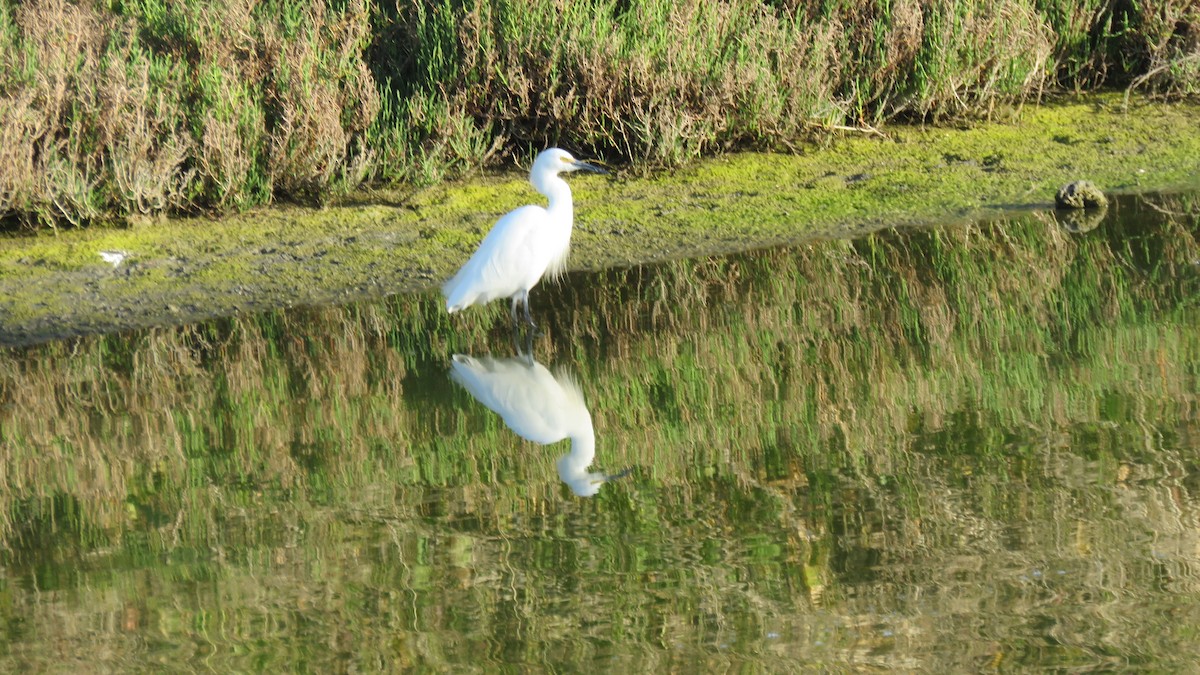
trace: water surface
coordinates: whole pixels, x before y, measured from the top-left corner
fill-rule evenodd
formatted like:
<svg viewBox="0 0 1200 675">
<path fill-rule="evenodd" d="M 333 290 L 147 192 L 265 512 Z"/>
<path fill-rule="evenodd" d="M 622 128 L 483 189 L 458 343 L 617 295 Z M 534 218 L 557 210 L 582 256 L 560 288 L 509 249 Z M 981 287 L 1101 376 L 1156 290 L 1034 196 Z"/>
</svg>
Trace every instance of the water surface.
<svg viewBox="0 0 1200 675">
<path fill-rule="evenodd" d="M 1187 194 L 1121 198 L 1100 222 L 1065 226 L 1047 212 L 933 230 L 909 231 L 584 275 L 534 291 L 534 310 L 545 331 L 529 348 L 511 338 L 504 307 L 447 317 L 434 296 L 402 296 L 371 304 L 303 309 L 42 345 L 0 354 L 0 671 L 178 667 L 217 671 L 390 669 L 489 671 L 498 667 L 621 672 L 763 669 L 958 671 L 1143 667 L 1178 671 L 1200 660 L 1200 469 L 1197 455 L 1200 364 L 1200 197 Z M 454 363 L 476 364 L 493 379 L 472 389 Z"/>
</svg>

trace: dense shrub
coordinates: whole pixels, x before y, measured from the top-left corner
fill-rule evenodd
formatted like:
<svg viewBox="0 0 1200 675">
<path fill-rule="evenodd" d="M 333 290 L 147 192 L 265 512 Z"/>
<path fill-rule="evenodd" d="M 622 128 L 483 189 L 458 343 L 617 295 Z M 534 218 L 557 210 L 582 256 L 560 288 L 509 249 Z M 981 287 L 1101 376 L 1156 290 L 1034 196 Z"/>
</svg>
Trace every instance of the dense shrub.
<svg viewBox="0 0 1200 675">
<path fill-rule="evenodd" d="M 38 0 L 0 7 L 0 168 L 0 215 L 18 215 L 28 223 L 80 222 L 107 215 L 235 208 L 260 203 L 274 196 L 311 198 L 359 182 L 369 172 L 371 156 L 365 133 L 379 111 L 379 91 L 361 55 L 369 38 L 367 5 L 351 1 L 338 11 L 306 2 L 263 3 L 245 0 L 171 2 L 167 0 L 73 4 L 60 0 Z"/>
<path fill-rule="evenodd" d="M 278 198 L 316 202 L 366 181 L 428 183 L 481 164 L 510 162 L 550 143 L 650 166 L 665 166 L 735 146 L 785 147 L 835 127 L 876 125 L 889 120 L 989 115 L 996 104 L 1039 94 L 1049 86 L 1073 89 L 1133 85 L 1159 94 L 1195 94 L 1200 88 L 1200 6 L 1193 0 L 1136 3 L 1131 0 L 775 0 L 423 0 L 298 2 L 294 0 L 29 0 L 0 4 L 0 218 L 36 225 L 165 212 L 237 209 Z"/>
</svg>

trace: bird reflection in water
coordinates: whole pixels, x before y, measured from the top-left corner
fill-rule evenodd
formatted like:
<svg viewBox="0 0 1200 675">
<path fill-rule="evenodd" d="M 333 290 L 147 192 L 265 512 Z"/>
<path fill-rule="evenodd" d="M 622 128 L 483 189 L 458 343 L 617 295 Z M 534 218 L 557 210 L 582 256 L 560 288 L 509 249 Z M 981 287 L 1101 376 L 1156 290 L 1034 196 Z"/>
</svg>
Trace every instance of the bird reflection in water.
<svg viewBox="0 0 1200 675">
<path fill-rule="evenodd" d="M 478 357 L 459 354 L 452 356 L 451 377 L 481 403 L 502 417 L 506 425 L 521 437 L 539 444 L 552 444 L 567 438 L 571 439 L 571 451 L 556 461 L 560 479 L 578 496 L 589 497 L 596 494 L 604 483 L 628 475 L 630 468 L 615 475 L 587 471 L 595 456 L 595 437 L 591 417 L 578 384 L 570 375 L 560 371 L 553 374 L 529 354 L 508 358 Z"/>
</svg>

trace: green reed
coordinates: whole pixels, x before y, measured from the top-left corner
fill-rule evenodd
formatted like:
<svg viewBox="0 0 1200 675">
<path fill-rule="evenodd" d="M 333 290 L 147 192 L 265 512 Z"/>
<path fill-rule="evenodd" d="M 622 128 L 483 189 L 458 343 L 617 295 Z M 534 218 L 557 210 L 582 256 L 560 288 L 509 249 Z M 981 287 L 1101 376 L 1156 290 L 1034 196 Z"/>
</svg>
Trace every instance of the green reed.
<svg viewBox="0 0 1200 675">
<path fill-rule="evenodd" d="M 485 165 L 506 164 L 555 142 L 646 167 L 671 166 L 734 147 L 790 148 L 842 126 L 870 126 L 885 121 L 980 117 L 1052 90 L 1129 85 L 1167 95 L 1196 93 L 1195 14 L 1185 0 L 1150 5 L 977 0 L 784 3 L 738 0 L 717 3 L 470 0 L 398 2 L 204 2 L 39 0 L 0 7 L 0 127 L 8 131 L 0 148 L 0 220 L 36 227 L 118 220 L 142 221 L 148 215 L 238 210 L 278 199 L 318 204 L 367 182 L 427 184 Z"/>
</svg>

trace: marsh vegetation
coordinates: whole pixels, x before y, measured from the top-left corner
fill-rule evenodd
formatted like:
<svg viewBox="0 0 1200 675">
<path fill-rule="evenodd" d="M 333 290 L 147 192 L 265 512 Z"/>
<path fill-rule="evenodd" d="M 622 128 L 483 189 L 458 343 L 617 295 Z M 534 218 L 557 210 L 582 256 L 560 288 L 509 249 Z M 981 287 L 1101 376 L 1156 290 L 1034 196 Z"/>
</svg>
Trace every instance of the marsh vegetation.
<svg viewBox="0 0 1200 675">
<path fill-rule="evenodd" d="M 1049 92 L 1128 86 L 1166 96 L 1195 94 L 1200 80 L 1200 18 L 1191 2 L 929 0 L 878 2 L 727 2 L 495 0 L 367 2 L 96 0 L 29 0 L 0 7 L 0 220 L 34 227 L 120 218 L 136 220 L 164 213 L 229 212 L 276 199 L 319 203 L 363 184 L 428 184 L 476 167 L 509 164 L 553 143 L 649 168 L 676 165 L 703 154 L 739 147 L 789 148 L 842 127 L 866 129 L 886 122 L 989 116 Z"/>
</svg>

